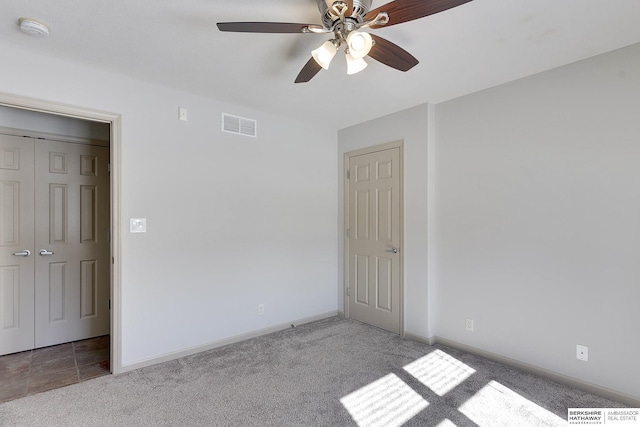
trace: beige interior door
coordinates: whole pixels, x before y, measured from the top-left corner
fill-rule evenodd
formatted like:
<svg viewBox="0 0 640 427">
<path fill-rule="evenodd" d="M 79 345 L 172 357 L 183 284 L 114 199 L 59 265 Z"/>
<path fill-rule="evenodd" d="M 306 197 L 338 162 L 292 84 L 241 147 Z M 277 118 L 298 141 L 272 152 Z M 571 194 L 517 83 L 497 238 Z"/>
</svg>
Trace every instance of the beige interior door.
<svg viewBox="0 0 640 427">
<path fill-rule="evenodd" d="M 110 323 L 109 310 L 110 276 L 109 260 L 110 256 L 109 233 L 110 198 L 108 165 L 109 161 L 109 148 L 72 143 L 37 140 L 35 150 L 35 175 L 36 179 L 35 200 L 35 348 L 108 334 Z"/>
<path fill-rule="evenodd" d="M 0 355 L 33 349 L 34 339 L 34 257 L 33 251 L 34 243 L 34 139 L 24 138 L 0 134 Z"/>
<path fill-rule="evenodd" d="M 401 181 L 400 148 L 397 147 L 365 154 L 349 157 L 348 202 L 348 273 L 348 285 L 349 317 L 397 333 L 401 333 L 401 296 L 400 251 L 401 241 L 400 202 Z"/>
<path fill-rule="evenodd" d="M 109 226 L 110 222 L 109 147 L 34 139 L 0 134 L 0 355 L 108 334 L 110 329 L 109 297 L 110 293 L 110 257 Z"/>
</svg>

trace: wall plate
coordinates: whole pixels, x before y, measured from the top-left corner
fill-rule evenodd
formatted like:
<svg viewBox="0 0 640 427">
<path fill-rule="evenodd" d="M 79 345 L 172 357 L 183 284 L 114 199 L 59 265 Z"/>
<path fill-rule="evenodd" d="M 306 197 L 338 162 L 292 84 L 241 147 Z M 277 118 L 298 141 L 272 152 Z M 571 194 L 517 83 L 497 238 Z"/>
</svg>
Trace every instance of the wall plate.
<svg viewBox="0 0 640 427">
<path fill-rule="evenodd" d="M 577 354 L 576 355 L 577 359 L 583 361 L 587 362 L 588 360 L 588 347 L 586 346 L 581 345 L 577 345 L 576 350 Z"/>
<path fill-rule="evenodd" d="M 130 218 L 130 233 L 145 233 L 146 231 L 146 218 Z"/>
<path fill-rule="evenodd" d="M 465 321 L 465 325 L 466 331 L 471 332 L 475 331 L 474 330 L 474 320 L 470 318 L 466 318 Z"/>
</svg>

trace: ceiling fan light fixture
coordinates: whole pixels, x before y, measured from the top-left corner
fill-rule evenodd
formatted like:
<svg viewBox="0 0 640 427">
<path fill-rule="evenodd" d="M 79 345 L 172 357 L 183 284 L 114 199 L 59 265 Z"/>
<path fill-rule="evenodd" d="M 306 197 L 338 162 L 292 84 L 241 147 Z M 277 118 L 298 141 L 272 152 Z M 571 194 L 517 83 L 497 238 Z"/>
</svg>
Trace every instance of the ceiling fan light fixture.
<svg viewBox="0 0 640 427">
<path fill-rule="evenodd" d="M 351 31 L 348 35 L 346 41 L 348 46 L 349 52 L 352 57 L 357 59 L 362 58 L 367 55 L 370 51 L 373 45 L 373 40 L 370 34 L 365 32 L 355 31 Z"/>
<path fill-rule="evenodd" d="M 392 0 L 386 4 L 371 10 L 373 0 L 315 0 L 321 16 L 322 25 L 286 22 L 218 22 L 217 26 L 220 31 L 246 33 L 304 34 L 315 33 L 334 33 L 334 38 L 312 51 L 312 57 L 308 59 L 296 78 L 294 83 L 304 83 L 310 81 L 321 69 L 328 69 L 331 61 L 340 47 L 346 44 L 347 74 L 354 74 L 364 69 L 367 65 L 363 58 L 368 55 L 385 65 L 404 72 L 416 66 L 419 62 L 414 56 L 399 46 L 381 37 L 365 33 L 365 29 L 375 29 L 385 26 L 391 26 L 416 20 L 460 6 L 474 0 Z"/>
<path fill-rule="evenodd" d="M 318 48 L 311 52 L 313 58 L 323 69 L 327 70 L 331 62 L 337 51 L 337 48 L 333 42 L 330 40 L 324 43 Z"/>
<path fill-rule="evenodd" d="M 352 75 L 357 73 L 365 69 L 368 65 L 366 61 L 362 58 L 355 58 L 349 53 L 346 54 L 347 66 L 347 74 Z"/>
</svg>

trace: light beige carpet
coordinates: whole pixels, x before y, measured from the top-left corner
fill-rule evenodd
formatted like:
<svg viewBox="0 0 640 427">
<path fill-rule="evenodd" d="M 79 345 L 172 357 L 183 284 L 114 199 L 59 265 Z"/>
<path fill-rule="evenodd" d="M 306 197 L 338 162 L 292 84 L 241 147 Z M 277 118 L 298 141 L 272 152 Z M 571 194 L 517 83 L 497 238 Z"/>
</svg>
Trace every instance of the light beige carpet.
<svg viewBox="0 0 640 427">
<path fill-rule="evenodd" d="M 0 426 L 343 426 L 378 427 L 401 426 L 543 426 L 566 425 L 567 407 L 620 407 L 624 405 L 564 386 L 479 357 L 440 346 L 428 346 L 354 321 L 332 318 L 117 376 L 106 376 L 60 389 L 0 404 Z"/>
</svg>

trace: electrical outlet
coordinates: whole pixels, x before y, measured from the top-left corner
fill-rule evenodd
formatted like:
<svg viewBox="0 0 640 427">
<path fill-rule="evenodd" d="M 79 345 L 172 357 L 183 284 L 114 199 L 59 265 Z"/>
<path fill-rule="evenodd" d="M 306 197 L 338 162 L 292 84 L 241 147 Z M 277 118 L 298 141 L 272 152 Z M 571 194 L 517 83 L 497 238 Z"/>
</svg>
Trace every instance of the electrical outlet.
<svg viewBox="0 0 640 427">
<path fill-rule="evenodd" d="M 258 315 L 263 315 L 264 313 L 264 306 L 265 305 L 261 304 L 259 305 L 258 306 Z"/>
<path fill-rule="evenodd" d="M 465 323 L 466 331 L 471 332 L 475 331 L 474 330 L 474 320 L 470 318 L 466 318 Z"/>
<path fill-rule="evenodd" d="M 578 345 L 576 346 L 577 356 L 576 354 L 577 359 L 583 361 L 588 362 L 588 346 Z"/>
</svg>

